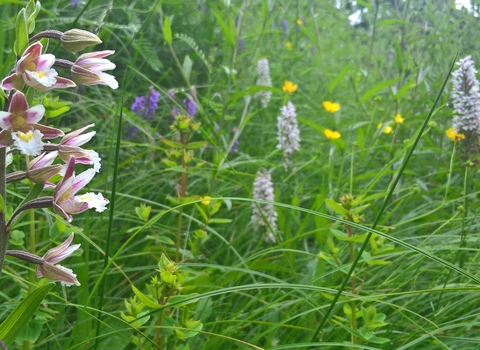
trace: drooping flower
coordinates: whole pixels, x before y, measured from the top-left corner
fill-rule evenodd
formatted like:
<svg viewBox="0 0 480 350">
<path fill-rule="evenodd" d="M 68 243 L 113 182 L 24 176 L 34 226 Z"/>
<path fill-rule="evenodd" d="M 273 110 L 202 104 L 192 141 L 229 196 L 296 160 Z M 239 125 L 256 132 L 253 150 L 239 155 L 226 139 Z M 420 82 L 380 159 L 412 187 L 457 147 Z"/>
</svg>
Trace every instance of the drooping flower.
<svg viewBox="0 0 480 350">
<path fill-rule="evenodd" d="M 454 128 L 452 127 L 448 129 L 447 128 L 446 133 L 447 137 L 452 141 L 461 141 L 465 139 L 465 135 L 462 133 L 460 133 L 456 132 Z"/>
<path fill-rule="evenodd" d="M 28 47 L 18 61 L 15 68 L 15 72 L 2 80 L 2 87 L 6 90 L 22 90 L 25 84 L 38 90 L 44 91 L 56 88 L 67 88 L 77 86 L 74 82 L 66 78 L 58 77 L 58 73 L 52 67 L 55 62 L 55 56 L 51 54 L 42 54 L 43 45 L 39 42 L 36 42 Z"/>
<path fill-rule="evenodd" d="M 93 169 L 97 172 L 99 172 L 101 165 L 101 160 L 97 152 L 90 150 L 86 150 L 80 147 L 81 146 L 91 140 L 91 138 L 97 133 L 94 131 L 84 134 L 81 133 L 95 125 L 92 123 L 82 128 L 65 135 L 59 143 L 58 152 L 59 156 L 65 163 L 69 162 L 73 155 L 76 164 L 77 163 L 93 165 Z"/>
<path fill-rule="evenodd" d="M 277 138 L 278 142 L 276 147 L 282 150 L 285 158 L 284 167 L 286 171 L 291 164 L 291 159 L 294 154 L 300 149 L 300 132 L 298 127 L 298 123 L 296 117 L 296 111 L 294 106 L 289 100 L 287 104 L 280 109 L 282 113 L 277 119 Z"/>
<path fill-rule="evenodd" d="M 259 60 L 257 64 L 257 70 L 258 78 L 256 82 L 256 86 L 265 86 L 272 87 L 272 82 L 270 76 L 269 64 L 268 59 L 264 58 Z M 271 98 L 272 92 L 270 91 L 261 91 L 255 94 L 255 98 L 259 98 L 261 101 L 263 107 L 266 108 Z"/>
<path fill-rule="evenodd" d="M 404 121 L 404 119 L 401 114 L 396 114 L 395 119 L 394 117 L 395 123 L 400 124 L 402 124 Z"/>
<path fill-rule="evenodd" d="M 339 103 L 335 103 L 328 101 L 324 101 L 323 104 L 324 109 L 328 112 L 330 113 L 334 113 L 340 110 L 340 105 Z"/>
<path fill-rule="evenodd" d="M 36 184 L 45 183 L 53 176 L 59 173 L 62 169 L 62 165 L 58 164 L 52 165 L 54 161 L 58 154 L 59 153 L 56 151 L 46 153 L 46 151 L 38 157 L 29 162 L 27 169 L 27 178 L 32 182 Z"/>
<path fill-rule="evenodd" d="M 80 244 L 70 245 L 74 237 L 73 232 L 62 244 L 47 251 L 45 255 L 42 258 L 42 263 L 36 265 L 36 269 L 37 277 L 44 277 L 53 281 L 58 281 L 67 286 L 75 285 L 79 286 L 80 284 L 72 270 L 56 264 L 61 261 L 72 255 L 72 253 L 80 247 Z"/>
<path fill-rule="evenodd" d="M 118 89 L 118 83 L 113 75 L 103 72 L 105 71 L 114 69 L 116 65 L 104 57 L 111 55 L 116 51 L 106 50 L 82 54 L 77 59 L 71 69 L 72 78 L 76 83 L 84 85 L 97 85 L 95 84 L 107 85 L 113 89 Z"/>
<path fill-rule="evenodd" d="M 100 193 L 96 194 L 90 192 L 83 195 L 76 196 L 77 192 L 89 183 L 95 174 L 95 170 L 90 168 L 77 176 L 74 173 L 75 158 L 71 157 L 68 163 L 64 177 L 55 187 L 53 208 L 55 212 L 63 216 L 70 222 L 72 218 L 70 214 L 77 214 L 91 208 L 95 208 L 97 212 L 104 212 L 109 201 L 103 197 Z"/>
<path fill-rule="evenodd" d="M 452 91 L 454 111 L 453 126 L 457 133 L 474 132 L 480 135 L 480 102 L 479 83 L 476 77 L 477 72 L 474 66 L 474 63 L 470 55 L 457 62 L 460 68 L 452 73 L 453 91 Z"/>
<path fill-rule="evenodd" d="M 291 51 L 293 48 L 292 43 L 290 41 L 286 41 L 288 42 L 285 42 L 285 48 L 289 51 Z"/>
<path fill-rule="evenodd" d="M 297 84 L 294 84 L 290 81 L 285 81 L 282 87 L 283 91 L 287 93 L 291 94 L 297 90 L 298 86 Z"/>
<path fill-rule="evenodd" d="M 8 112 L 0 111 L 0 126 L 3 130 L 0 133 L 0 146 L 10 146 L 15 145 L 23 154 L 27 155 L 36 156 L 40 154 L 43 148 L 42 138 L 50 139 L 65 135 L 61 130 L 37 124 L 43 117 L 45 110 L 44 105 L 37 105 L 29 108 L 25 95 L 18 90 L 13 96 L 11 100 Z"/>
<path fill-rule="evenodd" d="M 274 233 L 277 229 L 277 213 L 273 204 L 271 203 L 264 203 L 252 202 L 252 213 L 251 220 L 255 228 L 259 228 L 261 226 L 266 226 L 271 228 Z M 258 173 L 254 182 L 253 199 L 258 200 L 262 200 L 272 202 L 274 201 L 274 191 L 273 184 L 271 180 L 271 174 L 264 168 Z M 271 236 L 266 236 L 265 240 L 271 240 Z"/>
<path fill-rule="evenodd" d="M 324 135 L 330 140 L 332 140 L 337 139 L 341 137 L 341 134 L 337 131 L 333 131 L 329 129 L 325 129 L 324 131 Z"/>
</svg>

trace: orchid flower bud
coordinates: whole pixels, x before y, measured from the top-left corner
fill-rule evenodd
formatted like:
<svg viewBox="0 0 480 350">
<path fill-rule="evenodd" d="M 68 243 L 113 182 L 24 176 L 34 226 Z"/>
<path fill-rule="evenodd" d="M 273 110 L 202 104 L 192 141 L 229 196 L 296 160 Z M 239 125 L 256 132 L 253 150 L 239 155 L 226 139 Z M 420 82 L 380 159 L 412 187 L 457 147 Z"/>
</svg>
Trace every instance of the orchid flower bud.
<svg viewBox="0 0 480 350">
<path fill-rule="evenodd" d="M 78 29 L 71 29 L 62 34 L 61 39 L 60 39 L 63 47 L 68 51 L 73 52 L 77 52 L 83 50 L 84 48 L 102 43 L 101 39 L 96 35 L 90 32 L 84 30 Z"/>
</svg>

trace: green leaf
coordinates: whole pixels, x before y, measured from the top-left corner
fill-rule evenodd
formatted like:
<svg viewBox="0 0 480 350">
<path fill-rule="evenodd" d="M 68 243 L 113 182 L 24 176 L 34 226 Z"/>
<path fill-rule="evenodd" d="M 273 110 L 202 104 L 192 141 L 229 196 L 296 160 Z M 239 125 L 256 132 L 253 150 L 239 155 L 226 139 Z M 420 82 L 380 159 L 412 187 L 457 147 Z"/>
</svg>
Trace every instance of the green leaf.
<svg viewBox="0 0 480 350">
<path fill-rule="evenodd" d="M 190 149 L 196 149 L 204 147 L 208 145 L 208 141 L 199 141 L 197 142 L 192 142 L 188 144 L 187 148 Z"/>
<path fill-rule="evenodd" d="M 209 223 L 213 223 L 224 224 L 230 223 L 233 221 L 230 219 L 226 219 L 214 218 L 216 219 L 211 219 L 210 218 Z"/>
<path fill-rule="evenodd" d="M 400 73 L 403 72 L 403 64 L 402 51 L 399 44 L 395 40 L 394 44 L 396 53 L 396 62 L 397 68 Z"/>
<path fill-rule="evenodd" d="M 164 21 L 163 30 L 164 38 L 168 45 L 171 46 L 172 42 L 172 32 L 171 28 L 170 17 L 165 17 Z"/>
<path fill-rule="evenodd" d="M 414 81 L 407 83 L 400 88 L 394 97 L 393 100 L 398 100 L 407 92 L 413 87 L 415 86 L 415 81 Z"/>
<path fill-rule="evenodd" d="M 177 165 L 177 163 L 171 160 L 167 159 L 162 159 L 162 162 L 169 167 L 176 167 Z"/>
<path fill-rule="evenodd" d="M 235 28 L 233 25 L 233 29 L 232 31 L 231 25 L 232 23 L 229 25 L 224 21 L 221 14 L 216 11 L 212 10 L 212 12 L 214 15 L 216 19 L 222 30 L 223 35 L 227 43 L 232 47 L 235 45 Z M 234 21 L 229 21 L 232 22 Z"/>
<path fill-rule="evenodd" d="M 348 215 L 349 213 L 349 211 L 341 206 L 340 204 L 329 198 L 325 198 L 324 200 L 328 206 L 330 206 L 337 214 L 342 215 Z"/>
<path fill-rule="evenodd" d="M 169 146 L 169 147 L 176 148 L 184 148 L 183 144 L 179 142 L 166 139 L 167 138 L 163 138 L 160 140 Z"/>
<path fill-rule="evenodd" d="M 55 284 L 53 282 L 36 289 L 31 293 L 22 301 L 18 305 L 10 314 L 7 318 L 0 326 L 0 338 L 8 348 L 12 344 L 26 326 L 33 315 L 45 297 Z"/>
<path fill-rule="evenodd" d="M 185 75 L 188 80 L 190 80 L 190 77 L 193 63 L 189 56 L 190 55 L 186 55 L 184 59 L 183 66 L 182 68 Z"/>
<path fill-rule="evenodd" d="M 22 56 L 29 43 L 28 30 L 27 25 L 27 21 L 25 13 L 25 9 L 22 9 L 19 13 L 16 20 L 16 28 L 15 32 L 16 34 L 16 40 L 14 44 L 14 51 L 17 56 L 18 57 Z"/>
<path fill-rule="evenodd" d="M 360 99 L 359 102 L 362 103 L 368 100 L 382 90 L 391 85 L 397 82 L 396 78 L 385 81 L 384 81 L 376 85 L 372 88 L 367 91 Z"/>
<path fill-rule="evenodd" d="M 160 304 L 153 298 L 144 294 L 139 290 L 132 284 L 131 286 L 134 293 L 143 304 L 148 307 L 155 309 L 161 308 L 164 307 Z"/>
<path fill-rule="evenodd" d="M 357 68 L 353 66 L 349 65 L 342 69 L 342 70 L 335 78 L 330 84 L 327 89 L 329 93 L 332 93 L 333 92 L 335 88 L 346 75 L 350 70 L 357 70 Z"/>
<path fill-rule="evenodd" d="M 384 265 L 392 263 L 390 262 L 392 261 L 387 261 L 376 259 L 372 259 L 374 260 L 368 260 L 367 263 L 369 265 Z"/>
</svg>

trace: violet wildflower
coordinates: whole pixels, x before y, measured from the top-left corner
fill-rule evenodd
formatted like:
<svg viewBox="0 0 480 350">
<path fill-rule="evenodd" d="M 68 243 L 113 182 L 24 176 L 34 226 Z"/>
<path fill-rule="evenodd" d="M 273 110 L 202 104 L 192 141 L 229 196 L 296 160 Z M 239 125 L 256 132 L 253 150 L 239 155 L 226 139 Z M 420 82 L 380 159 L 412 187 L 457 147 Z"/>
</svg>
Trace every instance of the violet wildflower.
<svg viewBox="0 0 480 350">
<path fill-rule="evenodd" d="M 470 55 L 457 62 L 460 68 L 452 73 L 453 89 L 453 93 L 452 91 L 454 110 L 453 127 L 457 133 L 466 132 L 472 132 L 480 134 L 480 102 L 479 83 L 476 77 L 477 72 Z"/>
<path fill-rule="evenodd" d="M 277 127 L 278 129 L 277 139 L 278 141 L 277 148 L 283 150 L 283 154 L 285 158 L 284 167 L 286 171 L 291 164 L 291 159 L 295 152 L 300 149 L 300 132 L 298 127 L 298 123 L 296 117 L 296 111 L 294 105 L 289 101 L 285 107 L 284 105 L 281 109 L 282 115 L 278 117 Z"/>
<path fill-rule="evenodd" d="M 73 232 L 62 244 L 47 251 L 45 255 L 42 258 L 42 263 L 37 264 L 37 277 L 44 277 L 53 281 L 58 281 L 67 286 L 75 285 L 79 286 L 80 284 L 72 270 L 56 264 L 68 257 L 76 250 L 80 247 L 80 244 L 70 245 L 74 237 Z"/>
<path fill-rule="evenodd" d="M 257 73 L 259 77 L 256 82 L 256 86 L 265 86 L 272 87 L 272 82 L 270 76 L 269 64 L 268 59 L 264 58 L 259 60 L 257 64 Z M 266 108 L 271 98 L 272 92 L 270 91 L 261 91 L 255 94 L 255 98 L 260 98 L 263 107 Z"/>
<path fill-rule="evenodd" d="M 159 97 L 160 99 L 160 93 L 154 90 L 153 87 L 150 87 L 150 93 L 145 96 L 137 96 L 134 102 L 131 107 L 132 111 L 139 116 L 143 116 L 148 120 L 153 116 L 155 112 L 158 107 Z"/>
<path fill-rule="evenodd" d="M 251 220 L 255 228 L 259 228 L 261 226 L 268 226 L 274 233 L 277 229 L 277 213 L 273 204 L 272 203 L 252 202 L 252 213 Z M 254 182 L 253 199 L 258 200 L 262 200 L 272 202 L 274 201 L 274 191 L 273 184 L 271 180 L 271 174 L 264 168 L 258 173 Z M 264 238 L 267 241 L 271 241 L 275 242 L 275 237 L 272 232 Z"/>
<path fill-rule="evenodd" d="M 194 101 L 193 101 L 189 98 L 187 98 L 182 101 L 185 107 L 185 109 L 188 115 L 192 117 L 196 114 L 196 105 Z"/>
<path fill-rule="evenodd" d="M 283 34 L 286 35 L 287 35 L 288 26 L 288 22 L 285 18 L 282 22 L 282 26 Z"/>
</svg>

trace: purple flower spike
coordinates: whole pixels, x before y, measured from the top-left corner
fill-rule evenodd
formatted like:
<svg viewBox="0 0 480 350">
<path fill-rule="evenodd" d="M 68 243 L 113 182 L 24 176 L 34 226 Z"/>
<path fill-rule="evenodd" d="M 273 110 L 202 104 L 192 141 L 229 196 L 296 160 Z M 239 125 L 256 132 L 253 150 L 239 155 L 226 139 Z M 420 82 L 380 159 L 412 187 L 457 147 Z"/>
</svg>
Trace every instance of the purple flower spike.
<svg viewBox="0 0 480 350">
<path fill-rule="evenodd" d="M 196 113 L 196 103 L 189 99 L 184 99 L 183 102 L 185 106 L 186 111 L 189 116 L 194 117 L 194 116 Z"/>
<path fill-rule="evenodd" d="M 80 244 L 72 245 L 70 247 L 74 237 L 73 232 L 67 239 L 67 240 L 60 245 L 47 251 L 47 252 L 42 259 L 42 263 L 37 265 L 37 277 L 44 277 L 53 281 L 58 281 L 67 286 L 75 285 L 79 286 L 80 284 L 72 270 L 59 265 L 54 265 L 72 255 L 72 253 L 80 247 Z"/>
</svg>

